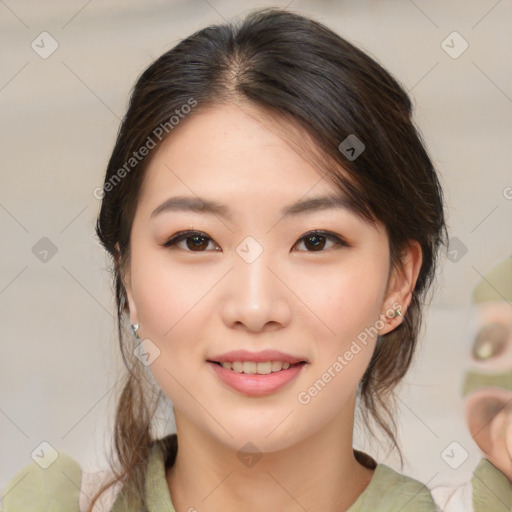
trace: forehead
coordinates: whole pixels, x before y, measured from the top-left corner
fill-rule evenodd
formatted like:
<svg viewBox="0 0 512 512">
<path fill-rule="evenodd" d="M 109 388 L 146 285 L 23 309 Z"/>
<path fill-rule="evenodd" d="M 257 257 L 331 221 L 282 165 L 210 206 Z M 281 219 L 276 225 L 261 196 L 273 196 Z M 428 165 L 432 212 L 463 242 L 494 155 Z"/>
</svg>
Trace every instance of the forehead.
<svg viewBox="0 0 512 512">
<path fill-rule="evenodd" d="M 311 158 L 305 158 L 302 149 L 314 146 L 308 134 L 298 126 L 282 119 L 277 124 L 275 118 L 253 107 L 233 105 L 220 105 L 201 110 L 180 123 L 156 151 L 146 171 L 142 196 L 160 196 L 172 192 L 234 198 L 233 194 L 261 195 L 266 193 L 268 198 L 281 199 L 285 201 L 303 196 L 311 192 L 320 193 L 340 193 L 339 188 L 329 179 L 329 175 L 315 164 Z M 298 142 L 303 148 L 294 146 Z"/>
</svg>

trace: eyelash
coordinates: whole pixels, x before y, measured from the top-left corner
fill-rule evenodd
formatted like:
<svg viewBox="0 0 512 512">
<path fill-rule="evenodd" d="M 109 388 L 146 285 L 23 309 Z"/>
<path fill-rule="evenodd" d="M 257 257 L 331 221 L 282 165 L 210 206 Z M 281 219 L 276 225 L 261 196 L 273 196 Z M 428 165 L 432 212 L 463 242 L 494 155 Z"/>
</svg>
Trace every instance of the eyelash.
<svg viewBox="0 0 512 512">
<path fill-rule="evenodd" d="M 213 241 L 205 232 L 189 230 L 180 232 L 174 235 L 161 246 L 167 248 L 174 248 L 179 242 L 198 236 Z M 301 242 L 309 237 L 318 236 L 323 237 L 335 243 L 336 246 L 349 247 L 351 246 L 342 238 L 340 236 L 330 232 L 321 230 L 313 230 L 302 236 L 297 242 Z M 205 250 L 194 251 L 187 248 L 186 252 L 208 252 Z M 318 251 L 304 251 L 309 253 L 320 252 L 326 252 L 322 249 Z"/>
</svg>

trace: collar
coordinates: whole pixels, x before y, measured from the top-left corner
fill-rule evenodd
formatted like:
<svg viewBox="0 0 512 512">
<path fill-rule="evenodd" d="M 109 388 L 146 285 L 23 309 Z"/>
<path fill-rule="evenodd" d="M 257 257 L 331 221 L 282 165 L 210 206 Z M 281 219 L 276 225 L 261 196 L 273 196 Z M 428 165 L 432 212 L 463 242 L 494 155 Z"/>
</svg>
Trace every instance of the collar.
<svg viewBox="0 0 512 512">
<path fill-rule="evenodd" d="M 397 510 L 420 512 L 432 512 L 436 510 L 430 491 L 425 485 L 416 480 L 401 474 L 384 464 L 377 464 L 373 458 L 364 452 L 354 449 L 354 454 L 359 463 L 376 470 L 367 487 L 346 512 L 362 512 L 370 510 L 378 510 L 384 512 L 393 512 Z M 143 512 L 176 512 L 172 503 L 166 477 L 166 469 L 174 463 L 177 451 L 177 435 L 174 433 L 154 442 L 151 450 L 147 468 L 146 489 L 147 508 Z M 112 508 L 112 512 L 124 512 L 134 510 L 133 506 L 127 505 L 122 490 Z"/>
</svg>

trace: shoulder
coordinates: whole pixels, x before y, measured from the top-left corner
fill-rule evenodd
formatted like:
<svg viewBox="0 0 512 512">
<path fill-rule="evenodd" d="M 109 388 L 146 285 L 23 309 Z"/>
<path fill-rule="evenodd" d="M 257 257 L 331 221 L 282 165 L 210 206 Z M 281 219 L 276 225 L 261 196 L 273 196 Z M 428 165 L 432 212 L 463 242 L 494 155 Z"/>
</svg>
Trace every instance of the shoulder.
<svg viewBox="0 0 512 512">
<path fill-rule="evenodd" d="M 437 512 L 438 510 L 428 487 L 415 479 L 399 473 L 388 466 L 384 464 L 377 464 L 373 477 L 367 487 L 350 508 L 348 512 L 363 512 L 369 510 L 381 512 L 394 512 L 398 510 L 402 512 Z"/>
<path fill-rule="evenodd" d="M 482 458 L 474 470 L 472 479 L 458 486 L 439 486 L 431 489 L 432 494 L 441 510 L 445 512 L 510 512 L 512 508 L 512 482 L 497 468 L 489 460 Z"/>
<path fill-rule="evenodd" d="M 503 512 L 512 510 L 512 482 L 497 468 L 488 460 L 483 458 L 479 463 L 474 471 L 473 476 L 471 481 L 473 489 L 473 504 L 475 512 L 484 512 L 490 510 L 497 512 Z"/>
<path fill-rule="evenodd" d="M 442 510 L 446 512 L 464 510 L 468 512 L 510 512 L 512 508 L 512 482 L 497 468 L 489 460 L 482 458 L 474 471 L 472 479 L 458 488 L 447 492 L 447 488 L 429 490 L 425 485 L 411 478 L 401 475 L 383 464 L 377 465 L 381 470 L 380 478 L 375 479 L 374 492 L 378 494 L 380 492 L 386 493 L 388 488 L 393 487 L 393 491 L 389 494 L 391 500 L 401 499 L 398 495 L 403 493 L 404 503 L 403 512 L 410 511 L 418 512 Z M 400 506 L 401 501 L 392 501 L 391 512 L 395 503 Z M 388 508 L 376 508 L 375 510 L 387 511 Z"/>
<path fill-rule="evenodd" d="M 12 477 L 3 491 L 1 509 L 5 512 L 34 512 L 44 510 L 51 510 L 55 512 L 79 512 L 79 499 L 82 476 L 82 469 L 78 462 L 66 453 L 60 452 L 50 464 L 46 461 L 42 463 L 33 462 L 25 466 Z"/>
</svg>

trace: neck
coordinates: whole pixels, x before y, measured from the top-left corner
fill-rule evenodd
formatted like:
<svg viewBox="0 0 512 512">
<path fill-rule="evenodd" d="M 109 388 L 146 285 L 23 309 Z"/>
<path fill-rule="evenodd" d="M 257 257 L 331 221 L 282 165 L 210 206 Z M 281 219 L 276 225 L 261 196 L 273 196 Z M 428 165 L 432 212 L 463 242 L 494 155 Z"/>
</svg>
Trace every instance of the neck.
<svg viewBox="0 0 512 512">
<path fill-rule="evenodd" d="M 302 512 L 306 510 L 322 510 L 328 512 L 346 511 L 366 488 L 373 475 L 373 470 L 364 467 L 355 459 L 352 446 L 353 412 L 354 400 L 348 406 L 352 413 L 343 408 L 339 415 L 321 429 L 287 448 L 267 453 L 243 454 L 227 446 L 203 430 L 198 430 L 175 409 L 178 438 L 178 451 L 174 465 L 167 470 L 166 476 L 173 504 L 177 511 L 200 510 L 204 512 L 227 512 L 243 510 L 249 512 L 273 509 L 282 512 Z"/>
</svg>

